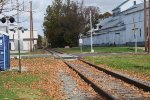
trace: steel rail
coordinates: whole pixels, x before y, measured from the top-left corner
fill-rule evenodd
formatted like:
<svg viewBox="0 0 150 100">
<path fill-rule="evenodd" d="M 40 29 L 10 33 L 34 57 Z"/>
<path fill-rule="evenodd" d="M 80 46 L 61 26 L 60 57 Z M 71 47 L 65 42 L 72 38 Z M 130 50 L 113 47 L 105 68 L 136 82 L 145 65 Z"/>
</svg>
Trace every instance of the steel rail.
<svg viewBox="0 0 150 100">
<path fill-rule="evenodd" d="M 114 72 L 103 68 L 101 67 L 88 62 L 82 59 L 78 59 L 81 61 L 97 69 L 98 70 L 102 71 L 114 77 L 122 80 L 126 82 L 127 83 L 132 84 L 137 87 L 141 89 L 143 89 L 143 91 L 148 92 L 150 91 L 150 86 L 148 86 L 140 82 L 127 77 Z"/>
<path fill-rule="evenodd" d="M 100 95 L 104 96 L 106 99 L 107 100 L 116 100 L 118 99 L 114 97 L 110 94 L 104 90 L 102 89 L 94 83 L 89 79 L 82 74 L 74 68 L 72 67 L 73 66 L 68 63 L 64 61 L 65 64 L 74 71 L 87 83 L 91 85 L 91 86 L 95 91 L 96 92 Z"/>
<path fill-rule="evenodd" d="M 139 88 L 140 89 L 141 89 L 146 92 L 150 92 L 150 86 L 144 84 L 138 81 L 134 80 L 133 79 L 119 74 L 114 72 L 101 67 L 93 64 L 84 60 L 79 58 L 78 60 L 79 60 L 97 69 L 97 70 L 105 72 L 105 73 L 110 75 L 118 79 L 120 79 L 125 82 L 133 85 Z M 61 54 L 62 54 L 64 53 L 54 50 L 50 50 Z"/>
</svg>

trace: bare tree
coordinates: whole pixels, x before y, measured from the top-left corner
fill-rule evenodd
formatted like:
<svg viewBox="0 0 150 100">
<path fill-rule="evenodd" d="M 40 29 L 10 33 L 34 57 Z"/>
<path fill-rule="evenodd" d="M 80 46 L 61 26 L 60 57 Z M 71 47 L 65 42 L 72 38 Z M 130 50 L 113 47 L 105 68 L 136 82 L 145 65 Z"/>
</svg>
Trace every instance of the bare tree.
<svg viewBox="0 0 150 100">
<path fill-rule="evenodd" d="M 0 0 L 0 14 L 1 14 L 5 4 L 10 0 Z"/>
</svg>

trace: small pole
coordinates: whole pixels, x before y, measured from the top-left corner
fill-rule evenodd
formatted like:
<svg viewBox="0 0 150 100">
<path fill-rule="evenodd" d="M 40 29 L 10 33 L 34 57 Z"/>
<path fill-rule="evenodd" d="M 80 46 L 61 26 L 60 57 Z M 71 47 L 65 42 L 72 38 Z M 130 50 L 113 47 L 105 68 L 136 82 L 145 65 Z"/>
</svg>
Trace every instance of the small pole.
<svg viewBox="0 0 150 100">
<path fill-rule="evenodd" d="M 82 53 L 83 52 L 82 45 L 81 43 L 80 45 L 80 52 Z"/>
<path fill-rule="evenodd" d="M 7 33 L 9 34 L 9 26 L 8 15 L 6 18 L 7 25 L 6 29 L 7 27 L 6 32 Z"/>
<path fill-rule="evenodd" d="M 93 33 L 92 28 L 92 15 L 90 10 L 90 22 L 91 34 L 91 53 L 93 53 L 94 52 L 93 47 L 93 35 L 92 31 Z"/>
<path fill-rule="evenodd" d="M 83 52 L 83 48 L 81 43 L 81 54 Z"/>
<path fill-rule="evenodd" d="M 18 47 L 19 59 L 19 71 L 21 74 L 21 62 L 20 49 L 20 37 L 19 24 L 19 4 L 18 0 L 17 1 L 17 25 L 18 37 Z"/>
<path fill-rule="evenodd" d="M 34 34 L 33 30 L 34 32 L 33 27 L 33 16 L 32 5 L 32 1 L 31 4 L 31 11 L 32 17 L 31 15 L 32 20 L 32 42 L 33 46 L 32 44 L 33 50 L 34 51 L 35 51 L 34 40 L 34 35 L 33 34 Z"/>
<path fill-rule="evenodd" d="M 135 37 L 135 55 L 137 52 L 137 37 L 136 30 L 139 28 L 136 28 L 135 21 L 133 17 L 133 22 L 134 26 L 133 29 Z"/>
<path fill-rule="evenodd" d="M 81 54 L 83 51 L 82 46 L 83 42 L 82 39 L 82 35 L 80 33 L 80 38 L 79 42 Z"/>
</svg>

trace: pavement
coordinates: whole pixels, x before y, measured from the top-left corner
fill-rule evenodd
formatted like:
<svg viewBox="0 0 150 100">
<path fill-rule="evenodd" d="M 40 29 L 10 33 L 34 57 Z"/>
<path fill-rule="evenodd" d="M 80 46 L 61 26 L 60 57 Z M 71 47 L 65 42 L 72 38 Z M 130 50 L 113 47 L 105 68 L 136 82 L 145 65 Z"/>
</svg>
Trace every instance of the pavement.
<svg viewBox="0 0 150 100">
<path fill-rule="evenodd" d="M 47 58 L 51 57 L 51 54 L 31 54 L 33 55 L 29 54 L 31 55 L 21 55 L 21 58 Z M 19 55 L 11 55 L 10 58 L 19 58 Z"/>
<path fill-rule="evenodd" d="M 54 57 L 58 59 L 70 60 L 73 59 L 73 60 L 78 58 L 78 56 L 69 54 L 54 54 Z"/>
<path fill-rule="evenodd" d="M 18 53 L 18 51 L 10 51 L 11 55 L 12 54 Z M 20 53 L 28 53 L 30 51 L 20 51 Z"/>
<path fill-rule="evenodd" d="M 19 71 L 19 67 L 17 66 L 13 67 L 10 67 L 9 71 Z M 27 72 L 28 71 L 26 67 L 21 66 L 21 72 Z"/>
</svg>

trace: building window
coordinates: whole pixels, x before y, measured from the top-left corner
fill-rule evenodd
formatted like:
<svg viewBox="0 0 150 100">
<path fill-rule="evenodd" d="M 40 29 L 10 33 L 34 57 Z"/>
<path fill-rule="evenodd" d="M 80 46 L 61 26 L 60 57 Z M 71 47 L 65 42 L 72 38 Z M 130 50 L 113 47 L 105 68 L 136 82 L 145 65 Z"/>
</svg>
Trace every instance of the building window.
<svg viewBox="0 0 150 100">
<path fill-rule="evenodd" d="M 119 33 L 114 33 L 117 34 L 121 34 Z"/>
<path fill-rule="evenodd" d="M 141 28 L 140 30 L 140 38 L 141 36 Z"/>
</svg>

